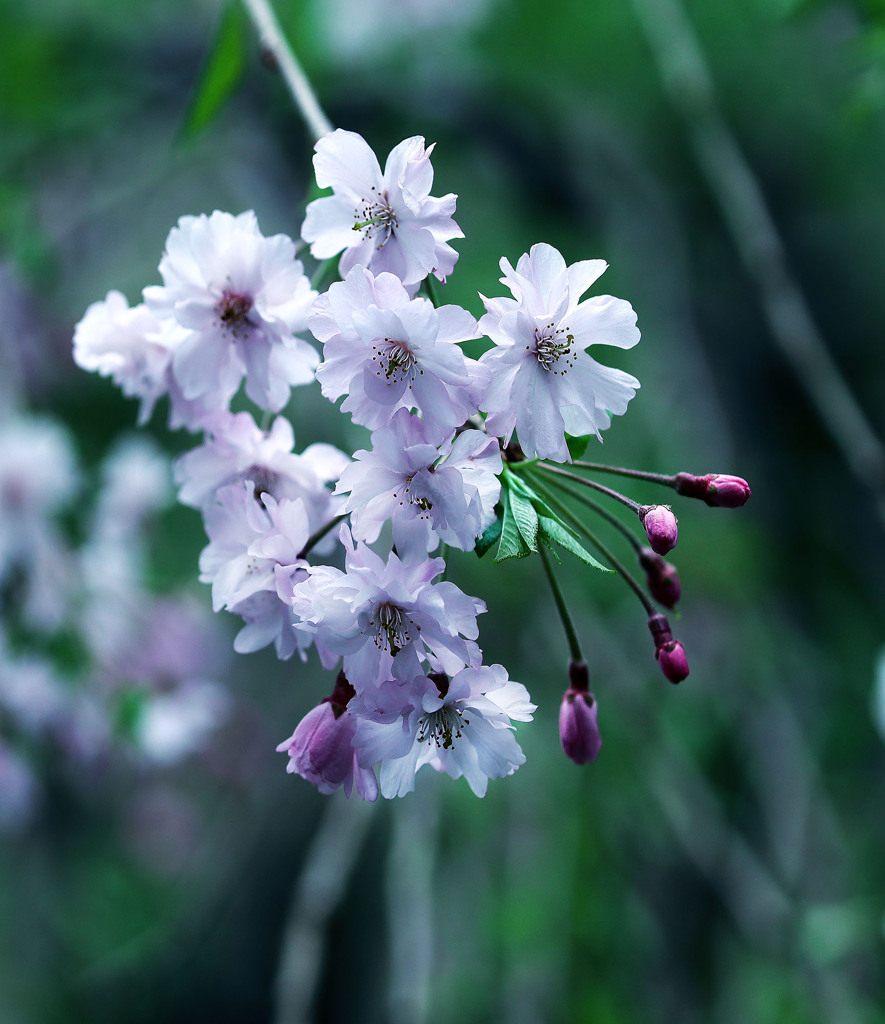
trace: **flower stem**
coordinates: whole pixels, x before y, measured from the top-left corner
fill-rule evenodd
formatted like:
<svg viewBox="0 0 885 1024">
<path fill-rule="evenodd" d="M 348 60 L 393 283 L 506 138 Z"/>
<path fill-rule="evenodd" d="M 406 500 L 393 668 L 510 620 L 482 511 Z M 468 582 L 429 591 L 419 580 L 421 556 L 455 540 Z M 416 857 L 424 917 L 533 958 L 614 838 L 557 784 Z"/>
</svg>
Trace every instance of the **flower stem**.
<svg viewBox="0 0 885 1024">
<path fill-rule="evenodd" d="M 618 492 L 594 481 L 544 462 L 537 463 L 538 468 L 599 491 L 615 499 L 635 513 L 639 515 L 642 508 L 637 502 Z"/>
<path fill-rule="evenodd" d="M 561 590 L 553 572 L 548 553 L 544 549 L 543 544 L 539 544 L 538 551 L 550 586 L 553 594 L 554 600 L 566 634 L 570 652 L 570 656 L 573 661 L 584 661 L 575 629 Z"/>
<path fill-rule="evenodd" d="M 565 485 L 560 485 L 560 491 L 589 508 L 612 525 L 626 538 L 637 553 L 642 549 L 643 545 L 623 522 L 601 505 L 575 488 Z"/>
<path fill-rule="evenodd" d="M 298 558 L 304 558 L 316 544 L 326 536 L 334 527 L 348 517 L 346 513 L 337 516 L 314 533 L 310 535 L 301 551 L 298 554 Z"/>
<path fill-rule="evenodd" d="M 676 477 L 672 475 L 661 474 L 651 472 L 582 461 L 574 461 L 572 466 L 579 468 L 610 473 L 643 480 L 672 487 L 676 487 Z"/>
<path fill-rule="evenodd" d="M 310 287 L 315 290 L 319 290 L 319 286 L 323 283 L 328 273 L 335 262 L 334 258 L 330 258 L 319 263 L 310 279 Z"/>
<path fill-rule="evenodd" d="M 428 275 L 423 281 L 423 285 L 429 299 L 434 307 L 434 308 L 438 308 L 440 304 L 437 290 L 435 284 L 432 283 L 431 278 L 432 275 Z"/>
<path fill-rule="evenodd" d="M 603 556 L 620 575 L 636 595 L 649 615 L 655 614 L 656 610 L 653 604 L 638 582 L 614 554 L 609 550 L 583 522 L 554 495 L 546 488 L 536 482 L 535 485 L 545 499 L 574 529 L 585 537 Z"/>
<path fill-rule="evenodd" d="M 268 0 L 243 0 L 243 4 L 258 32 L 263 50 L 270 55 L 281 73 L 298 108 L 315 140 L 318 140 L 333 130 L 333 126 L 324 113 L 305 73 L 284 36 L 281 28 Z"/>
</svg>

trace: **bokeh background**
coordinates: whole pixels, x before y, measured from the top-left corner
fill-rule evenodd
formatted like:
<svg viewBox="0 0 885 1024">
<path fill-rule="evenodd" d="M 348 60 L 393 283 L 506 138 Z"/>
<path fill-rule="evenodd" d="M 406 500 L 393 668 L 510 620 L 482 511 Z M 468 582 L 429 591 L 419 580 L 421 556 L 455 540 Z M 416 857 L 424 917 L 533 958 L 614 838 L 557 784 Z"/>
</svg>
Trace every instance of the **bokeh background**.
<svg viewBox="0 0 885 1024">
<path fill-rule="evenodd" d="M 277 0 L 277 11 L 334 124 L 362 133 L 380 155 L 414 133 L 435 142 L 436 194 L 459 193 L 460 259 L 443 296 L 481 314 L 477 293 L 500 294 L 498 261 L 548 240 L 571 261 L 602 256 L 611 263 L 602 288 L 633 302 L 644 339 L 617 360 L 643 387 L 595 457 L 658 471 L 734 472 L 751 480 L 753 499 L 737 512 L 678 504 L 683 600 L 675 630 L 690 655 L 691 677 L 675 689 L 657 671 L 641 608 L 620 581 L 565 563 L 562 578 L 591 668 L 605 746 L 596 765 L 579 769 L 562 757 L 556 729 L 568 652 L 536 559 L 493 566 L 470 555 L 453 560 L 452 579 L 490 605 L 480 627 L 487 660 L 503 661 L 540 704 L 535 723 L 518 729 L 528 763 L 477 801 L 464 783 L 422 773 L 408 799 L 367 809 L 287 776 L 275 747 L 330 686 L 318 667 L 229 651 L 236 623 L 206 618 L 211 596 L 195 579 L 203 534 L 197 512 L 173 507 L 162 467 L 193 441 L 164 429 L 164 408 L 137 437 L 154 441 L 121 488 L 141 491 L 148 514 L 119 546 L 138 547 L 138 578 L 116 622 L 122 644 L 102 663 L 79 634 L 108 561 L 93 551 L 90 574 L 70 558 L 79 613 L 60 611 L 53 628 L 27 629 L 15 604 L 22 566 L 4 576 L 0 702 L 0 1021 L 18 1022 L 261 1021 L 660 1024 L 870 1024 L 885 1020 L 885 662 L 885 473 L 875 436 L 885 434 L 885 5 L 875 0 Z M 57 423 L 79 468 L 58 512 L 58 552 L 79 550 L 108 509 L 107 459 L 135 429 L 136 405 L 72 365 L 70 335 L 88 305 L 116 287 L 134 303 L 156 274 L 166 234 L 181 214 L 255 208 L 263 231 L 297 236 L 310 186 L 312 141 L 240 9 L 210 1 L 0 0 L 0 351 L 4 424 Z M 366 438 L 314 393 L 297 393 L 290 409 L 299 448 L 320 439 L 359 448 Z M 660 493 L 637 485 L 634 497 L 653 502 Z M 0 464 L 18 443 L 6 432 Z M 43 690 L 15 685 L 40 675 Z"/>
</svg>

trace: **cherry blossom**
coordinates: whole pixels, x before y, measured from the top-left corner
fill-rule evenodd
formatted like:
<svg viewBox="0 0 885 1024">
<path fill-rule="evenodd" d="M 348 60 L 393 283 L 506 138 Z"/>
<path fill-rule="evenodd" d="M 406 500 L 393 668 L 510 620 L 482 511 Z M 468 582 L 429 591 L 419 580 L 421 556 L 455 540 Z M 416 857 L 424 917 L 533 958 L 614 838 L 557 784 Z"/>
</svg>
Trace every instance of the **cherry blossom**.
<svg viewBox="0 0 885 1024">
<path fill-rule="evenodd" d="M 352 704 L 358 716 L 355 740 L 361 763 L 367 766 L 381 760 L 380 781 L 383 797 L 403 796 L 414 789 L 415 774 L 426 763 L 456 779 L 463 775 L 474 793 L 481 798 L 486 792 L 488 780 L 512 774 L 526 759 L 513 734 L 512 720 L 530 721 L 536 708 L 523 685 L 510 680 L 502 665 L 466 667 L 450 678 L 442 672 L 416 678 L 406 687 L 388 686 L 378 692 L 374 705 L 358 697 Z"/>
<path fill-rule="evenodd" d="M 324 395 L 332 401 L 346 394 L 341 410 L 350 413 L 354 421 L 373 430 L 388 424 L 397 408 L 418 408 L 431 429 L 446 436 L 477 410 L 479 398 L 488 383 L 489 371 L 464 355 L 457 343 L 480 336 L 475 319 L 465 309 L 450 304 L 436 309 L 428 299 L 411 297 L 399 279 L 385 272 L 376 276 L 362 267 L 355 267 L 343 282 L 334 283 L 326 294 L 318 298 L 308 322 L 311 331 L 324 345 L 324 360 L 316 372 Z"/>
<path fill-rule="evenodd" d="M 399 408 L 388 427 L 372 433 L 372 451 L 357 450 L 354 461 L 343 472 L 335 493 L 350 493 L 343 510 L 350 513 L 354 537 L 370 542 L 376 541 L 385 522 L 392 519 L 394 541 L 400 553 L 416 544 L 430 552 L 442 542 L 464 550 L 472 550 L 476 539 L 493 519 L 493 508 L 500 491 L 499 476 L 502 466 L 499 443 L 480 430 L 467 430 L 441 444 L 424 421 Z"/>
<path fill-rule="evenodd" d="M 446 243 L 450 239 L 464 236 L 452 218 L 457 198 L 453 193 L 437 199 L 429 195 L 434 178 L 430 158 L 433 147 L 425 148 L 423 137 L 408 138 L 390 151 L 383 174 L 375 154 L 359 134 L 338 129 L 318 141 L 314 160 L 317 182 L 321 188 L 332 187 L 333 195 L 318 199 L 308 205 L 301 236 L 311 244 L 311 254 L 318 259 L 329 258 L 344 250 L 338 269 L 343 278 L 357 265 L 371 268 L 376 273 L 391 272 L 407 286 L 414 286 L 432 273 L 443 282 L 454 266 L 458 254 Z"/>
<path fill-rule="evenodd" d="M 279 658 L 288 659 L 297 647 L 302 653 L 310 644 L 310 636 L 294 630 L 295 620 L 287 599 L 295 580 L 304 578 L 307 563 L 301 553 L 309 535 L 307 513 L 300 499 L 276 501 L 269 493 L 256 500 L 254 482 L 246 481 L 222 487 L 217 494 L 217 501 L 204 510 L 204 520 L 210 543 L 200 555 L 201 581 L 212 584 L 213 610 L 226 609 L 245 618 L 246 624 L 235 639 L 234 647 L 240 654 L 256 651 L 273 642 Z"/>
<path fill-rule="evenodd" d="M 103 301 L 92 303 L 74 330 L 74 361 L 83 369 L 111 377 L 127 397 L 136 397 L 141 400 L 138 422 L 143 425 L 149 420 L 157 400 L 168 390 L 167 373 L 174 348 L 184 335 L 166 325 L 143 304 L 131 308 L 122 292 L 111 290 Z"/>
<path fill-rule="evenodd" d="M 187 332 L 172 352 L 171 370 L 185 400 L 202 400 L 207 407 L 225 408 L 245 375 L 247 395 L 261 407 L 278 411 L 289 399 L 291 386 L 310 383 L 319 358 L 310 344 L 295 335 L 306 328 L 306 319 L 315 296 L 296 256 L 293 242 L 286 235 L 262 236 L 252 210 L 236 216 L 216 210 L 211 216 L 184 216 L 170 232 L 159 268 L 165 285 L 146 288 L 143 295 L 150 310 L 162 319 L 173 320 Z"/>
<path fill-rule="evenodd" d="M 465 594 L 449 581 L 431 582 L 446 566 L 441 558 L 406 562 L 392 552 L 385 561 L 365 544 L 354 545 L 349 531 L 342 525 L 340 536 L 346 551 L 345 572 L 329 566 L 310 567 L 307 580 L 295 584 L 292 594 L 292 608 L 300 621 L 296 629 L 314 636 L 318 645 L 342 657 L 345 674 L 358 693 L 389 678 L 410 679 L 421 673 L 423 662 L 431 655 L 448 670 L 479 662 L 476 616 L 485 611 L 485 603 Z"/>
<path fill-rule="evenodd" d="M 309 712 L 300 722 L 291 736 L 276 748 L 278 752 L 286 752 L 289 757 L 286 771 L 298 774 L 315 785 L 321 793 L 329 794 L 343 788 L 348 799 L 354 787 L 362 799 L 374 801 L 378 794 L 378 787 L 373 768 L 359 765 L 358 753 L 353 744 L 356 722 L 348 703 L 355 692 L 341 672 L 332 694 Z"/>
<path fill-rule="evenodd" d="M 608 266 L 603 260 L 582 261 L 568 267 L 558 250 L 541 242 L 521 257 L 515 270 L 506 258 L 501 260 L 502 282 L 509 287 L 514 298 L 483 299 L 487 312 L 480 322 L 480 328 L 496 345 L 482 356 L 481 363 L 492 371 L 491 383 L 479 406 L 487 413 L 486 430 L 509 440 L 515 428 L 525 455 L 565 462 L 571 461 L 564 434 L 578 435 L 597 434 L 610 425 L 610 414 L 623 414 L 640 383 L 630 374 L 598 363 L 584 351 L 595 343 L 630 349 L 639 339 L 635 313 L 626 301 L 607 296 L 579 299 Z"/>
<path fill-rule="evenodd" d="M 180 488 L 179 501 L 193 507 L 204 508 L 213 502 L 218 489 L 232 483 L 248 479 L 253 482 L 257 494 L 269 494 L 278 500 L 299 498 L 304 503 L 311 533 L 318 532 L 341 513 L 344 500 L 331 492 L 329 485 L 338 480 L 343 470 L 352 461 L 343 452 L 328 443 L 310 445 L 302 454 L 293 453 L 294 433 L 291 423 L 284 417 L 277 415 L 268 431 L 261 430 L 250 413 L 217 412 L 205 420 L 208 436 L 203 444 L 179 457 L 175 463 L 175 479 Z M 325 554 L 334 550 L 335 538 L 331 535 L 315 545 L 314 552 Z"/>
</svg>

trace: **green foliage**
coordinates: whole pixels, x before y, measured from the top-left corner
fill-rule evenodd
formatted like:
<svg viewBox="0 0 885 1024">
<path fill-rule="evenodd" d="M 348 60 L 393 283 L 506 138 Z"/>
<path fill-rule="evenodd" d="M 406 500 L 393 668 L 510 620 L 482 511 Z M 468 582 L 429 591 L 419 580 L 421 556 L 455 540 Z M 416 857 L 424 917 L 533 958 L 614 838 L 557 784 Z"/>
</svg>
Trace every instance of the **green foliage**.
<svg viewBox="0 0 885 1024">
<path fill-rule="evenodd" d="M 576 437 L 570 435 L 566 435 L 566 439 L 568 450 L 572 460 L 580 460 L 584 455 L 587 447 L 594 435 L 587 435 Z"/>
<path fill-rule="evenodd" d="M 544 499 L 524 476 L 519 475 L 516 467 L 505 468 L 502 478 L 501 514 L 497 534 L 491 533 L 493 526 L 482 537 L 477 547 L 481 556 L 494 542 L 494 536 L 499 536 L 498 548 L 493 562 L 497 563 L 510 558 L 522 558 L 538 551 L 538 540 L 555 551 L 557 546 L 573 554 L 586 565 L 604 572 L 611 571 L 592 556 L 580 542 L 575 532 Z"/>
<path fill-rule="evenodd" d="M 245 46 L 249 27 L 239 2 L 226 2 L 214 42 L 182 127 L 182 136 L 186 139 L 192 138 L 205 129 L 224 107 L 242 80 L 246 65 Z"/>
<path fill-rule="evenodd" d="M 502 520 L 500 510 L 497 517 L 490 525 L 476 542 L 475 551 L 479 557 L 483 557 L 500 538 L 502 531 Z"/>
</svg>

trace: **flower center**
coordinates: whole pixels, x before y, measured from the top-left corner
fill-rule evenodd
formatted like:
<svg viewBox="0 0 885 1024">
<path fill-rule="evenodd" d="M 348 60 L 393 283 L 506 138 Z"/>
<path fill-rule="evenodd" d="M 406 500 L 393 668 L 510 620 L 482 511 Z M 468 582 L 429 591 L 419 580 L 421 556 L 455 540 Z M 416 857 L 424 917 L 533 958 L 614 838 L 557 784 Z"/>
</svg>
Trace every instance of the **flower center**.
<svg viewBox="0 0 885 1024">
<path fill-rule="evenodd" d="M 389 383 L 398 383 L 405 379 L 414 377 L 414 371 L 417 366 L 417 356 L 404 342 L 384 337 L 382 343 L 372 344 L 373 355 L 371 360 L 378 363 L 377 376 L 384 376 Z M 425 371 L 418 368 L 419 375 Z"/>
<path fill-rule="evenodd" d="M 546 371 L 556 374 L 565 374 L 574 364 L 574 355 L 572 355 L 572 347 L 574 343 L 574 336 L 568 332 L 568 327 L 561 327 L 554 329 L 555 325 L 552 321 L 544 328 L 535 328 L 535 343 L 534 354 L 542 368 Z M 532 351 L 531 346 L 526 346 L 527 350 Z"/>
<path fill-rule="evenodd" d="M 374 642 L 379 649 L 386 650 L 394 657 L 413 641 L 410 629 L 413 625 L 401 608 L 389 602 L 385 602 L 378 605 L 370 622 L 375 632 Z"/>
<path fill-rule="evenodd" d="M 453 748 L 454 740 L 462 737 L 462 725 L 469 725 L 469 719 L 464 718 L 463 712 L 452 704 L 445 704 L 436 711 L 427 713 L 420 718 L 418 723 L 417 742 L 436 743 L 437 748 L 449 749 Z"/>
<path fill-rule="evenodd" d="M 400 506 L 409 505 L 418 509 L 418 519 L 430 519 L 433 506 L 433 502 L 431 498 L 417 490 L 414 484 L 414 475 L 407 477 L 402 488 L 399 488 L 393 492 L 393 498 L 398 501 Z"/>
<path fill-rule="evenodd" d="M 263 494 L 267 493 L 274 496 L 280 481 L 278 474 L 266 467 L 253 465 L 241 474 L 241 478 L 251 480 L 254 488 L 253 494 L 256 501 L 260 501 Z"/>
<path fill-rule="evenodd" d="M 248 319 L 248 315 L 253 307 L 253 300 L 250 295 L 236 292 L 226 289 L 216 307 L 221 326 L 236 337 L 240 332 L 248 329 L 251 325 Z"/>
<path fill-rule="evenodd" d="M 362 231 L 362 239 L 375 238 L 381 238 L 376 247 L 379 251 L 384 246 L 398 226 L 396 215 L 390 205 L 386 191 L 379 193 L 376 187 L 372 186 L 370 196 L 363 200 L 362 206 L 355 209 L 354 214 L 355 222 L 352 229 L 356 231 Z"/>
</svg>

